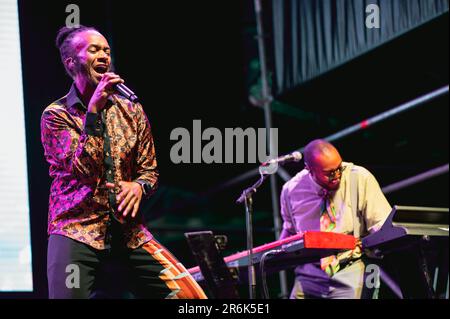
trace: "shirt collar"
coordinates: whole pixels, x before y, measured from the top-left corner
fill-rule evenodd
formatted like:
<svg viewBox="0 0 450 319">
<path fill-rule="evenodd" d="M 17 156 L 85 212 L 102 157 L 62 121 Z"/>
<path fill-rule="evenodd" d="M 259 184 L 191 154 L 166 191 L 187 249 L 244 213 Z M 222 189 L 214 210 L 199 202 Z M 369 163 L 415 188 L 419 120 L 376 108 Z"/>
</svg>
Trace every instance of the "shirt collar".
<svg viewBox="0 0 450 319">
<path fill-rule="evenodd" d="M 83 110 L 87 110 L 87 108 L 83 103 L 79 96 L 78 90 L 76 87 L 75 83 L 73 83 L 67 95 L 66 102 L 67 100 L 67 106 L 69 107 L 73 107 L 76 105 L 80 105 Z"/>
<path fill-rule="evenodd" d="M 85 106 L 80 98 L 80 95 L 75 83 L 73 83 L 68 93 L 66 98 L 67 106 L 69 107 L 73 107 L 77 105 L 81 106 L 81 107 L 85 112 L 88 108 Z M 108 99 L 106 107 L 107 109 L 115 103 L 115 99 L 111 96 L 109 96 Z"/>
</svg>

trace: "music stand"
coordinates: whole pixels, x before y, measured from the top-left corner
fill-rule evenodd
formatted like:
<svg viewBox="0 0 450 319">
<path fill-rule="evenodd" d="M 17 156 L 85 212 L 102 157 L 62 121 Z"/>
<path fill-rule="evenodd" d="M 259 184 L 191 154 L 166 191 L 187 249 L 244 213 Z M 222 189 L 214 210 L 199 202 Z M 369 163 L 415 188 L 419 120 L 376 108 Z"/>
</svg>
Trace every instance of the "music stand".
<svg viewBox="0 0 450 319">
<path fill-rule="evenodd" d="M 239 299 L 239 295 L 236 288 L 235 282 L 216 244 L 215 238 L 212 231 L 201 231 L 199 232 L 195 232 L 185 233 L 185 236 L 206 282 L 206 284 L 213 298 L 220 299 Z"/>
</svg>

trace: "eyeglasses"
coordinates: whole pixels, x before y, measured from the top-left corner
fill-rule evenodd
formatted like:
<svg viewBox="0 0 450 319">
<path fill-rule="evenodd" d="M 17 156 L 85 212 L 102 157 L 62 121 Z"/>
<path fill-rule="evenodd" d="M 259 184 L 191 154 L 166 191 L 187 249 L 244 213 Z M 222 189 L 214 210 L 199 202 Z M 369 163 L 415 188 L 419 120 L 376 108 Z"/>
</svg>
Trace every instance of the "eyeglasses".
<svg viewBox="0 0 450 319">
<path fill-rule="evenodd" d="M 338 168 L 337 168 L 333 170 L 324 172 L 325 176 L 327 176 L 330 182 L 339 174 L 340 177 L 347 166 L 342 166 L 342 163 L 341 163 Z"/>
</svg>

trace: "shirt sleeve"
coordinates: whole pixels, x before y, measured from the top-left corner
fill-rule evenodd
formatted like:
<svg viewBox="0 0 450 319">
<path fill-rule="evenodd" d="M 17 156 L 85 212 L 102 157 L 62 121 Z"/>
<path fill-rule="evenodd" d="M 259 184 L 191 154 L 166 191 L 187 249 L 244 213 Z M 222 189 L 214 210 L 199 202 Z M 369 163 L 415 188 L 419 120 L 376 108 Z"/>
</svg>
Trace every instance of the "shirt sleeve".
<svg viewBox="0 0 450 319">
<path fill-rule="evenodd" d="M 360 191 L 359 202 L 367 230 L 370 233 L 377 231 L 383 224 L 390 213 L 392 208 L 384 195 L 376 179 L 369 171 L 364 169 L 361 178 L 359 180 L 359 187 Z"/>
<path fill-rule="evenodd" d="M 157 165 L 154 142 L 149 121 L 141 105 L 138 105 L 139 122 L 138 125 L 138 145 L 135 180 L 139 180 L 141 182 L 146 182 L 151 191 L 144 195 L 148 197 L 157 189 L 158 183 L 158 178 L 159 174 L 157 169 Z"/>
<path fill-rule="evenodd" d="M 50 165 L 50 176 L 54 178 L 56 174 L 63 172 L 77 177 L 80 182 L 88 184 L 92 183 L 96 183 L 102 172 L 103 154 L 103 148 L 104 142 L 102 134 L 103 130 L 99 115 L 95 114 L 88 114 L 85 119 L 84 128 L 80 135 L 79 130 L 64 109 L 48 107 L 44 112 L 41 118 L 41 139 L 44 150 L 46 160 Z"/>
<path fill-rule="evenodd" d="M 289 200 L 286 188 L 283 188 L 281 193 L 280 202 L 281 212 L 281 216 L 283 221 L 282 232 L 280 236 L 280 240 L 286 237 L 291 236 L 296 234 L 294 223 L 291 212 L 289 202 Z"/>
</svg>

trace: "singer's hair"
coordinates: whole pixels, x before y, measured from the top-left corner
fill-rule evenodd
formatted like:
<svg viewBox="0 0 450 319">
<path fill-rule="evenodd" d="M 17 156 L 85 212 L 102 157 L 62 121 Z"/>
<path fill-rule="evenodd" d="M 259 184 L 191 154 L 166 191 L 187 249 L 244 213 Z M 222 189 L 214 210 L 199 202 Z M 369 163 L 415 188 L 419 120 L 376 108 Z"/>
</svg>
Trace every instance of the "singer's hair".
<svg viewBox="0 0 450 319">
<path fill-rule="evenodd" d="M 316 139 L 307 144 L 303 152 L 305 164 L 311 167 L 313 166 L 314 158 L 317 154 L 325 154 L 330 152 L 336 150 L 334 146 L 330 143 L 324 140 L 320 139 Z"/>
<path fill-rule="evenodd" d="M 65 69 L 69 76 L 74 77 L 74 75 L 71 71 L 66 65 L 65 60 L 69 57 L 74 57 L 75 53 L 73 48 L 72 41 L 76 34 L 86 31 L 92 30 L 93 31 L 100 32 L 96 28 L 80 25 L 77 27 L 67 27 L 67 26 L 60 28 L 57 34 L 55 43 L 57 48 L 59 49 L 61 60 L 65 68 Z"/>
</svg>

